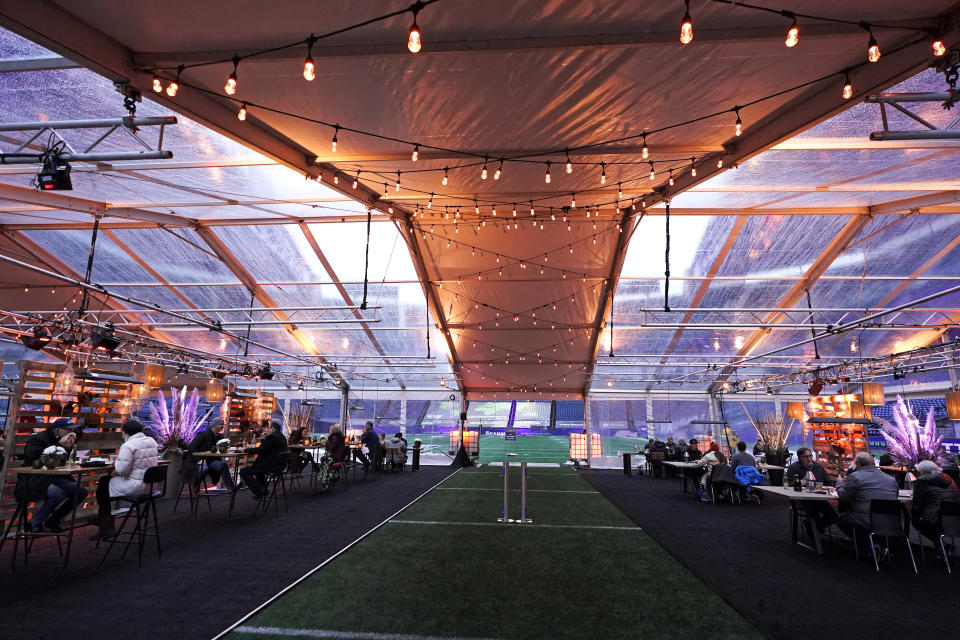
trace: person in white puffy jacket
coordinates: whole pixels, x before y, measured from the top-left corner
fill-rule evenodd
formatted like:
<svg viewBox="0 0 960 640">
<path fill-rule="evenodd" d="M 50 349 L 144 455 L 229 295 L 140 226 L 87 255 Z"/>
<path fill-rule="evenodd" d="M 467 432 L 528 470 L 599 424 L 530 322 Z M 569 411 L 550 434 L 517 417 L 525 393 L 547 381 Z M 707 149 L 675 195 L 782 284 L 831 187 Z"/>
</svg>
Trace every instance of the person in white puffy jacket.
<svg viewBox="0 0 960 640">
<path fill-rule="evenodd" d="M 98 508 L 99 531 L 95 538 L 109 538 L 115 535 L 114 523 L 110 507 L 110 498 L 126 496 L 136 497 L 144 494 L 150 489 L 142 482 L 147 469 L 157 466 L 158 447 L 156 441 L 143 433 L 143 424 L 134 419 L 130 419 L 124 423 L 121 430 L 124 442 L 119 449 L 113 475 L 100 478 L 96 492 Z"/>
</svg>

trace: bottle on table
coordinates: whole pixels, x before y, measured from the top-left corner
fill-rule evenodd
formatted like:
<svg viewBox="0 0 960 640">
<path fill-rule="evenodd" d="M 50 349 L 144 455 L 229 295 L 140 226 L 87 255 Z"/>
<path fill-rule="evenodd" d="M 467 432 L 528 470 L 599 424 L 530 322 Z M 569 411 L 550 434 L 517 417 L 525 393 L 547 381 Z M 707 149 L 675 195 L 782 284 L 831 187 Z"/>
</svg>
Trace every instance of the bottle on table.
<svg viewBox="0 0 960 640">
<path fill-rule="evenodd" d="M 802 483 L 802 476 L 798 473 L 794 478 L 793 485 L 793 489 L 797 492 L 801 492 L 803 488 Z"/>
</svg>

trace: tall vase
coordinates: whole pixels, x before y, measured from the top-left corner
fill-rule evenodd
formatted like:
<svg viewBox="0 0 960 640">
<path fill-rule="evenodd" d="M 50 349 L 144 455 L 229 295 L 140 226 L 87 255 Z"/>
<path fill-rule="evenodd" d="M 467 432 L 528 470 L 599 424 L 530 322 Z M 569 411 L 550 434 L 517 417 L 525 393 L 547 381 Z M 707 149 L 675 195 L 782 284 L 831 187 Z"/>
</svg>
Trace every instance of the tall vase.
<svg viewBox="0 0 960 640">
<path fill-rule="evenodd" d="M 181 450 L 177 449 L 166 450 L 162 455 L 162 459 L 169 461 L 167 468 L 167 475 L 166 486 L 169 487 L 168 491 L 176 491 L 179 486 L 179 482 L 183 465 L 183 454 Z"/>
</svg>

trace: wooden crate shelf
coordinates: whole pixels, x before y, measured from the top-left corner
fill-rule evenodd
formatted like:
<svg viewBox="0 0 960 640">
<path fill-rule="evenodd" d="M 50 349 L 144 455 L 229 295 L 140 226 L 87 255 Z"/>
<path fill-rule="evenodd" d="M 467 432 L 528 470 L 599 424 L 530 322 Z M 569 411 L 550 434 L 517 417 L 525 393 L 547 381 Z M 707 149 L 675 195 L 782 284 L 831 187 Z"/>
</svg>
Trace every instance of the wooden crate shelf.
<svg viewBox="0 0 960 640">
<path fill-rule="evenodd" d="M 19 361 L 19 381 L 10 402 L 4 431 L 3 446 L 4 465 L 0 490 L 0 524 L 4 525 L 15 509 L 14 490 L 17 476 L 12 470 L 22 465 L 23 449 L 27 439 L 63 415 L 63 410 L 55 395 L 57 378 L 65 371 L 65 365 L 61 364 Z M 120 428 L 128 416 L 126 400 L 130 395 L 132 384 L 112 381 L 95 381 L 76 379 L 78 389 L 94 394 L 91 402 L 78 410 L 65 415 L 75 421 L 82 429 L 77 444 L 78 450 L 88 450 L 93 454 L 111 454 L 116 452 L 122 442 Z M 78 511 L 78 516 L 96 513 L 95 490 L 99 474 L 83 474 L 83 485 L 88 491 L 87 499 Z"/>
</svg>

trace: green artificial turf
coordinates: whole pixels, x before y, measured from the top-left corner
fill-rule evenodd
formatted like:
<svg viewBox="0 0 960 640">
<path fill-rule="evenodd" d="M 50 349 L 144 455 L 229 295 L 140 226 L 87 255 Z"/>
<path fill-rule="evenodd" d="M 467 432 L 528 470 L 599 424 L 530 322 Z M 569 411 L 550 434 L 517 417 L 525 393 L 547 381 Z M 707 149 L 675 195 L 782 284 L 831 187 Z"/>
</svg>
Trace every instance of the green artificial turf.
<svg viewBox="0 0 960 640">
<path fill-rule="evenodd" d="M 532 468 L 527 482 L 532 525 L 495 523 L 502 505 L 502 477 L 497 468 L 483 467 L 460 472 L 245 623 L 246 627 L 402 634 L 439 637 L 560 639 L 607 638 L 759 638 L 763 636 L 586 483 L 575 471 L 564 468 Z M 270 637 L 262 634 L 233 632 L 231 639 Z M 519 469 L 511 469 L 511 483 L 519 489 Z"/>
</svg>

